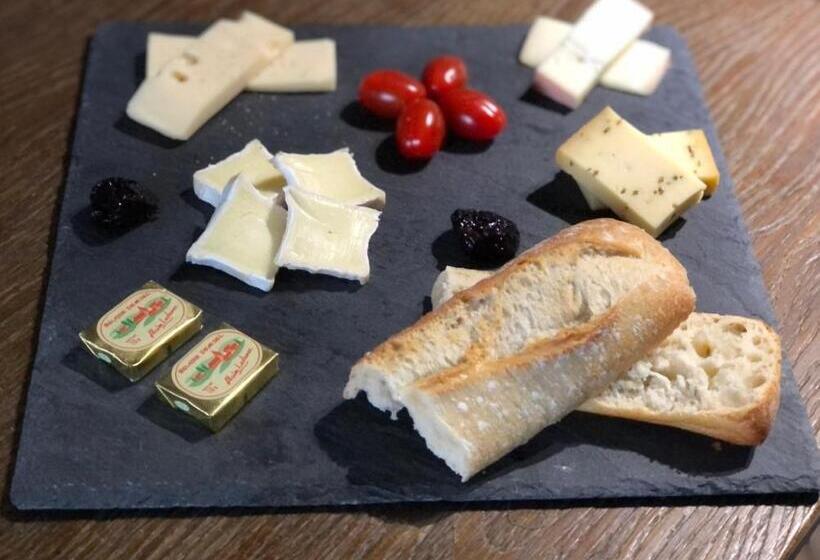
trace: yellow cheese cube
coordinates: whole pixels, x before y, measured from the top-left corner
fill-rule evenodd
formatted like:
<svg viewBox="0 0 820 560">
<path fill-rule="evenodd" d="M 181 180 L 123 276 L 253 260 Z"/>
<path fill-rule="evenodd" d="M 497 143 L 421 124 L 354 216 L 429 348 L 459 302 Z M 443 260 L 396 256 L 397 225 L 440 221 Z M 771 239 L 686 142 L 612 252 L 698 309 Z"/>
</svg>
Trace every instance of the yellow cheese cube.
<svg viewBox="0 0 820 560">
<path fill-rule="evenodd" d="M 705 196 L 711 196 L 718 186 L 720 175 L 706 136 L 703 130 L 696 129 L 655 134 L 649 136 L 667 155 L 694 172 L 706 186 Z"/>
<path fill-rule="evenodd" d="M 642 228 L 656 237 L 687 209 L 701 200 L 706 186 L 692 172 L 659 149 L 653 141 L 607 107 L 580 129 L 557 150 L 556 160 L 560 168 L 572 176 L 583 189 L 602 202 L 620 217 Z"/>
</svg>

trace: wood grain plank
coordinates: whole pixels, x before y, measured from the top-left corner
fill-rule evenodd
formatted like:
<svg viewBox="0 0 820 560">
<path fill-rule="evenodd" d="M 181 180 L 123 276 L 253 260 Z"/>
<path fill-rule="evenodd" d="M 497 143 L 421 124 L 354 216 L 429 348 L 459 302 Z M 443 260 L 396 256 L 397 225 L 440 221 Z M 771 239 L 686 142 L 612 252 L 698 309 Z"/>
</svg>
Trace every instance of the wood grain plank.
<svg viewBox="0 0 820 560">
<path fill-rule="evenodd" d="M 369 558 L 647 558 L 780 558 L 818 516 L 817 506 L 726 506 L 509 509 L 454 511 L 432 507 L 376 508 L 365 512 L 149 517 L 21 518 L 6 508 L 0 523 L 0 557 L 17 558 Z M 111 19 L 208 21 L 246 7 L 270 15 L 282 23 L 383 24 L 500 24 L 529 22 L 535 15 L 548 14 L 570 20 L 581 14 L 587 0 L 498 2 L 491 0 L 444 0 L 255 2 L 166 0 L 89 2 L 7 0 L 0 5 L 3 33 L 0 38 L 0 163 L 4 172 L 0 200 L 0 334 L 0 354 L 8 358 L 0 376 L 0 475 L 8 482 L 36 329 L 51 235 L 80 82 L 85 44 L 97 24 Z M 820 107 L 820 68 L 816 56 L 820 38 L 820 8 L 814 0 L 765 1 L 646 1 L 655 10 L 657 23 L 674 25 L 685 35 L 693 52 L 780 323 L 780 332 L 816 433 L 820 424 L 820 391 L 818 330 L 820 323 Z"/>
</svg>

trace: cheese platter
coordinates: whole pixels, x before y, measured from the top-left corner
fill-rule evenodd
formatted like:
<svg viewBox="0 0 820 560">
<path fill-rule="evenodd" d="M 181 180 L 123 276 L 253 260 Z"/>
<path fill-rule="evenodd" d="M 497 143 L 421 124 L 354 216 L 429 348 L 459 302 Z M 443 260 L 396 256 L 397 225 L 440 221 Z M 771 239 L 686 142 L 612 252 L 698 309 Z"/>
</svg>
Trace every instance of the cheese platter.
<svg viewBox="0 0 820 560">
<path fill-rule="evenodd" d="M 592 45 L 575 84 L 538 36 L 544 28 L 561 36 L 553 41 L 576 49 L 601 23 L 593 11 L 581 25 L 417 28 L 305 26 L 290 30 L 250 13 L 209 25 L 113 23 L 100 27 L 91 43 L 11 492 L 19 510 L 317 506 L 432 501 L 465 502 L 743 496 L 810 496 L 817 491 L 816 446 L 788 364 L 781 360 L 772 312 L 690 55 L 675 30 L 650 25 L 640 10 L 611 45 Z M 664 408 L 672 397 L 702 403 L 711 389 L 715 408 L 757 411 L 738 420 L 675 422 Z M 609 65 L 645 42 L 654 54 L 632 54 L 648 72 L 635 81 Z M 371 111 L 390 111 L 398 98 L 396 133 Z M 137 333 L 150 337 L 154 344 L 117 350 Z M 668 382 L 691 377 L 708 385 L 690 390 Z M 176 305 L 200 308 L 183 324 Z M 126 318 L 109 337 L 110 317 Z M 423 121 L 403 112 L 414 105 Z"/>
</svg>

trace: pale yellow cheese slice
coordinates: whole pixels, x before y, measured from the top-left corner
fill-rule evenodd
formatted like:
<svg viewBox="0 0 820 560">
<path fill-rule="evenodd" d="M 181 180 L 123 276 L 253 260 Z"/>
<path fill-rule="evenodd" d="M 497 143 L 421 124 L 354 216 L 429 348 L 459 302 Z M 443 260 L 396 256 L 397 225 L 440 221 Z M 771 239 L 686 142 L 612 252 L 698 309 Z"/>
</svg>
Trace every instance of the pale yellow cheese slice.
<svg viewBox="0 0 820 560">
<path fill-rule="evenodd" d="M 584 190 L 605 204 L 621 218 L 642 228 L 656 237 L 689 208 L 701 200 L 706 186 L 689 169 L 667 155 L 650 139 L 618 115 L 611 107 L 607 107 L 559 147 L 556 156 L 558 166 L 573 177 Z"/>
<path fill-rule="evenodd" d="M 186 46 L 182 52 L 163 64 L 157 74 L 147 76 L 127 104 L 126 112 L 130 118 L 172 139 L 186 140 L 246 87 L 249 81 L 286 46 L 293 42 L 292 32 L 247 12 L 237 21 L 219 20 Z"/>
<path fill-rule="evenodd" d="M 335 90 L 337 81 L 336 43 L 333 39 L 324 38 L 298 41 L 286 48 L 250 80 L 246 88 L 251 91 L 259 91 L 277 93 L 325 92 Z M 154 32 L 148 35 L 146 50 L 146 76 L 152 76 L 159 72 L 163 65 L 181 53 L 193 37 L 185 35 L 178 35 Z"/>
</svg>

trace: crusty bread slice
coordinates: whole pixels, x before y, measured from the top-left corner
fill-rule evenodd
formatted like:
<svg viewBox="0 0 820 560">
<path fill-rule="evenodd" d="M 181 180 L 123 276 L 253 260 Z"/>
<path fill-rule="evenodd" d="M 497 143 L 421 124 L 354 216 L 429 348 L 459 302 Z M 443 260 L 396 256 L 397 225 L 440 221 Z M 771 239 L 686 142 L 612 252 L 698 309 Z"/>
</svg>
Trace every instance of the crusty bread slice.
<svg viewBox="0 0 820 560">
<path fill-rule="evenodd" d="M 693 312 L 665 341 L 597 397 L 589 400 L 578 408 L 583 411 L 665 425 L 706 435 L 739 445 L 758 445 L 765 440 L 779 405 L 780 367 L 781 362 L 779 337 L 771 328 L 756 319 Z M 432 293 L 433 308 L 437 307 L 456 293 L 466 289 L 495 272 L 451 267 L 446 267 L 436 280 Z"/>
<path fill-rule="evenodd" d="M 664 247 L 639 228 L 614 220 L 600 218 L 570 227 L 519 256 L 491 277 L 458 294 L 408 328 L 389 339 L 355 363 L 343 395 L 349 399 L 364 390 L 373 406 L 393 413 L 405 406 L 431 449 L 465 480 L 601 391 L 672 332 L 694 308 L 694 296 L 684 269 Z"/>
<path fill-rule="evenodd" d="M 781 349 L 778 335 L 763 322 L 749 318 L 693 312 L 664 342 L 596 397 L 587 401 L 578 408 L 583 411 L 677 427 L 740 445 L 757 445 L 765 441 L 779 404 Z"/>
</svg>

